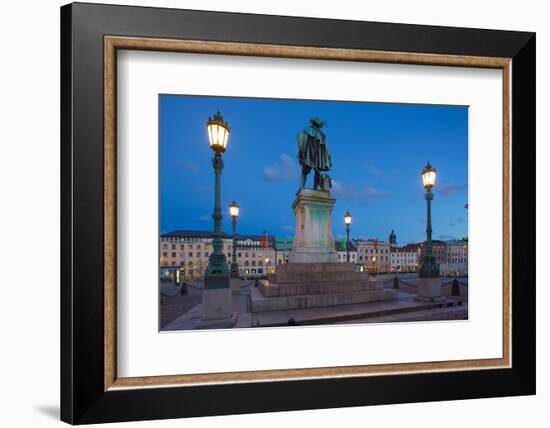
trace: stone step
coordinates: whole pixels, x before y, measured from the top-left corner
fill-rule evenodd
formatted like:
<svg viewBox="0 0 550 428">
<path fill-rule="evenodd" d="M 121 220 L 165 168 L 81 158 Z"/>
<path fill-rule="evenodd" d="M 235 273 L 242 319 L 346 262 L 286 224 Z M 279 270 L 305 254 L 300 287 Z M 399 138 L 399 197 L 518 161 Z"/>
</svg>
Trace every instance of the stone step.
<svg viewBox="0 0 550 428">
<path fill-rule="evenodd" d="M 388 322 L 387 318 L 391 317 L 393 321 L 407 321 L 409 317 L 413 318 L 411 314 L 418 313 L 420 318 L 426 317 L 425 311 L 431 311 L 435 310 L 444 313 L 448 308 L 455 307 L 467 313 L 467 306 L 458 306 L 456 301 L 448 301 L 444 303 L 422 303 L 412 300 L 404 300 L 400 299 L 395 301 L 386 301 L 377 303 L 342 306 L 303 310 L 273 311 L 253 314 L 253 327 L 267 327 L 288 326 L 288 321 L 291 317 L 297 325 L 325 325 L 333 323 L 351 322 L 358 320 L 365 322 L 368 318 L 374 322 Z"/>
<path fill-rule="evenodd" d="M 364 281 L 350 280 L 346 281 L 339 280 L 335 281 L 328 281 L 308 282 L 285 284 L 275 284 L 268 281 L 261 281 L 258 288 L 264 297 L 281 297 L 305 295 L 326 294 L 380 290 L 384 288 L 382 281 L 376 281 L 362 280 Z"/>
<path fill-rule="evenodd" d="M 265 297 L 257 287 L 251 290 L 251 310 L 255 313 L 269 311 L 277 311 L 335 306 L 363 303 L 377 302 L 389 300 L 393 300 L 397 298 L 397 291 L 384 289 L 353 292 L 349 292 L 322 294 L 314 294 L 279 297 Z"/>
<path fill-rule="evenodd" d="M 287 264 L 276 265 L 276 273 L 287 273 L 310 272 L 353 272 L 355 268 L 354 264 L 350 263 L 287 263 Z"/>
<path fill-rule="evenodd" d="M 348 281 L 368 281 L 370 277 L 369 273 L 365 272 L 345 271 L 301 271 L 297 272 L 284 272 L 269 274 L 267 278 L 270 282 L 278 284 L 307 283 L 327 282 Z"/>
</svg>

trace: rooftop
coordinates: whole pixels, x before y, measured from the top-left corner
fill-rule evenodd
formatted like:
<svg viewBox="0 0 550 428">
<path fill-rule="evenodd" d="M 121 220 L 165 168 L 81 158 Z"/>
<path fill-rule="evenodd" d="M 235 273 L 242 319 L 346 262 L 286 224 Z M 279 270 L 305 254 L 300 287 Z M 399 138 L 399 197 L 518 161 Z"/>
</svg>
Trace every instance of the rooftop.
<svg viewBox="0 0 550 428">
<path fill-rule="evenodd" d="M 338 251 L 346 251 L 345 245 L 344 244 L 343 246 L 341 241 L 335 241 L 335 250 Z M 349 247 L 349 251 L 352 252 L 356 252 L 357 250 L 357 249 L 350 240 Z"/>
<path fill-rule="evenodd" d="M 161 238 L 168 238 L 172 237 L 185 238 L 196 238 L 211 239 L 213 236 L 213 231 L 182 230 L 178 230 L 160 234 Z M 265 238 L 266 235 L 260 234 L 249 235 L 243 234 L 237 234 L 236 236 L 237 240 L 242 241 L 248 240 L 259 241 Z M 232 234 L 222 232 L 222 237 L 225 239 L 232 239 Z M 271 245 L 275 243 L 275 237 L 268 234 L 268 239 Z"/>
</svg>

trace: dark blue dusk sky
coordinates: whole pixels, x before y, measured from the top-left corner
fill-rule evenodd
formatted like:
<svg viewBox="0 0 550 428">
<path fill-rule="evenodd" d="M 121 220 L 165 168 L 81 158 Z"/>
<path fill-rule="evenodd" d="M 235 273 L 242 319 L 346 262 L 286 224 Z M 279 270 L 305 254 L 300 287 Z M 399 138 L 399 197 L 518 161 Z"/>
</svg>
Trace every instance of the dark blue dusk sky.
<svg viewBox="0 0 550 428">
<path fill-rule="evenodd" d="M 468 133 L 468 107 L 338 102 L 160 95 L 160 232 L 167 232 L 178 229 L 212 230 L 214 176 L 211 160 L 213 153 L 209 147 L 205 123 L 218 109 L 231 127 L 222 180 L 223 231 L 231 231 L 227 205 L 235 199 L 241 207 L 237 231 L 248 234 L 260 234 L 266 229 L 276 237 L 292 237 L 294 233 L 294 216 L 291 208 L 299 183 L 296 136 L 299 131 L 308 126 L 310 117 L 317 116 L 328 122 L 325 128 L 334 167 L 329 173 L 334 181 L 331 196 L 337 199 L 333 213 L 334 235 L 337 240 L 346 234 L 343 219 L 345 211 L 349 209 L 353 217 L 351 237 L 387 239 L 391 229 L 395 230 L 399 244 L 422 241 L 425 236 L 425 202 L 420 172 L 428 160 L 438 171 L 432 207 L 433 236 L 436 240 L 467 237 L 467 211 L 464 207 L 467 201 Z M 308 187 L 312 185 L 313 173 L 308 176 Z"/>
</svg>

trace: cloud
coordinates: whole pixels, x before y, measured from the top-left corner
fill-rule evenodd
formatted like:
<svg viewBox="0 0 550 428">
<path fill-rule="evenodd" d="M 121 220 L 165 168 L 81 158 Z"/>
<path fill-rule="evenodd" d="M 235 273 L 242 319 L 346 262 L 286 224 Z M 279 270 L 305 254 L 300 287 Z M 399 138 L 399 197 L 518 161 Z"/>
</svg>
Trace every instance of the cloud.
<svg viewBox="0 0 550 428">
<path fill-rule="evenodd" d="M 193 173 L 198 174 L 200 173 L 200 168 L 195 164 L 193 162 L 187 161 L 177 160 L 177 158 L 174 162 L 185 170 Z"/>
<path fill-rule="evenodd" d="M 332 180 L 332 189 L 331 193 L 335 198 L 344 199 L 353 199 L 361 197 L 361 193 L 355 184 L 346 183 L 342 183 L 336 180 Z"/>
<path fill-rule="evenodd" d="M 375 188 L 367 184 L 349 183 L 344 183 L 333 180 L 332 183 L 332 196 L 338 199 L 356 199 L 360 200 L 362 206 L 367 206 L 368 202 L 374 199 L 382 198 L 388 196 L 388 192 Z"/>
<path fill-rule="evenodd" d="M 288 231 L 292 231 L 294 230 L 294 226 L 290 225 L 283 225 L 282 228 L 283 230 Z"/>
<path fill-rule="evenodd" d="M 382 198 L 388 196 L 389 193 L 385 191 L 380 190 L 370 186 L 366 186 L 365 191 L 366 196 L 371 199 L 374 198 Z"/>
<path fill-rule="evenodd" d="M 379 177 L 383 175 L 383 173 L 380 169 L 370 166 L 372 167 L 368 167 L 368 170 L 371 174 L 376 176 Z"/>
<path fill-rule="evenodd" d="M 292 158 L 285 154 L 279 156 L 279 161 L 268 166 L 264 166 L 263 171 L 263 180 L 270 182 L 276 182 L 289 181 L 294 179 L 298 176 L 297 169 L 297 162 Z"/>
<path fill-rule="evenodd" d="M 438 193 L 445 196 L 449 196 L 467 190 L 468 186 L 467 184 L 448 184 L 442 183 L 444 184 L 439 184 L 436 188 Z"/>
</svg>

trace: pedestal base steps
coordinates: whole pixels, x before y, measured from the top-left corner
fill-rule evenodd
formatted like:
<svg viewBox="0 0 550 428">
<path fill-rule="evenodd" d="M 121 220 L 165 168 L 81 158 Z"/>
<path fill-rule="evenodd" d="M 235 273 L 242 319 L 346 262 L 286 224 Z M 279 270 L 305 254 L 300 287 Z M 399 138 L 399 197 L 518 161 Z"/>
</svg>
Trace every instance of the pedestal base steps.
<svg viewBox="0 0 550 428">
<path fill-rule="evenodd" d="M 371 278 L 367 272 L 355 272 L 353 264 L 333 263 L 292 263 L 277 266 L 276 273 L 268 275 L 267 280 L 261 281 L 257 289 L 251 290 L 251 308 L 252 312 L 276 311 L 325 307 L 384 301 L 397 299 L 397 291 L 384 289 L 382 281 Z"/>
</svg>

